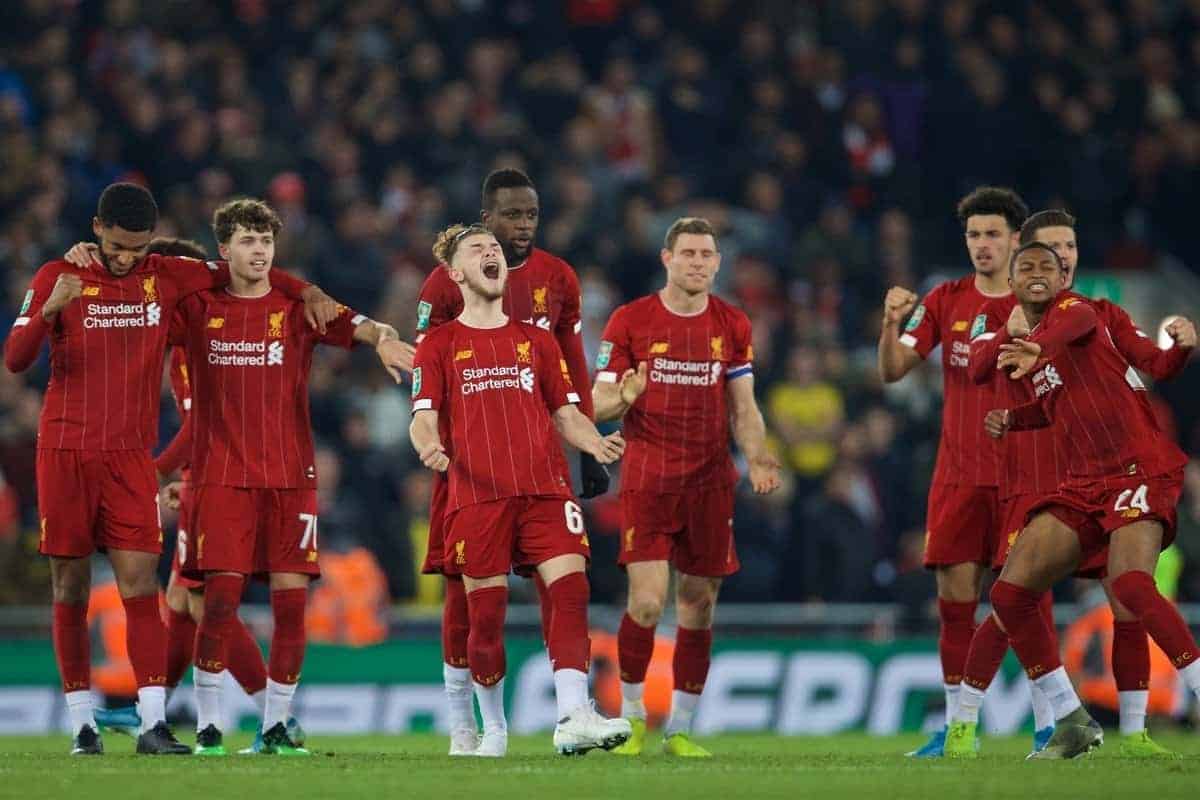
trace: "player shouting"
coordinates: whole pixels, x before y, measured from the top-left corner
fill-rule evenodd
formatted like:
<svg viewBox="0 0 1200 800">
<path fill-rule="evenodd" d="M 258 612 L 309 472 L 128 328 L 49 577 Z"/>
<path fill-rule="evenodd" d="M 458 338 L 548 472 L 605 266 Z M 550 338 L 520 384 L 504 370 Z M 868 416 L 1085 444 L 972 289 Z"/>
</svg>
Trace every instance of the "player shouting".
<svg viewBox="0 0 1200 800">
<path fill-rule="evenodd" d="M 690 739 L 692 721 L 707 677 L 711 654 L 713 615 L 721 580 L 739 569 L 732 528 L 735 486 L 739 477 L 729 451 L 730 434 L 748 461 L 750 482 L 756 494 L 768 493 L 780 486 L 779 464 L 768 450 L 764 422 L 753 395 L 751 325 L 744 313 L 710 293 L 721 262 L 713 226 L 702 218 L 680 218 L 669 227 L 660 257 L 667 275 L 664 289 L 616 309 L 606 325 L 599 351 L 594 396 L 597 420 L 622 419 L 630 450 L 621 470 L 622 534 L 619 559 L 629 578 L 628 600 L 617 638 L 622 691 L 622 715 L 631 721 L 633 736 L 617 752 L 628 756 L 642 753 L 646 731 L 643 691 L 657 625 L 665 605 L 671 568 L 675 568 L 677 625 L 671 713 L 665 730 L 664 753 L 688 757 L 708 757 L 712 754 Z"/>
<path fill-rule="evenodd" d="M 575 405 L 580 399 L 554 336 L 540 327 L 510 319 L 503 310 L 508 269 L 500 242 L 484 226 L 454 226 L 438 236 L 434 254 L 461 290 L 465 308 L 457 318 L 434 329 L 418 344 L 413 375 L 412 443 L 425 466 L 448 475 L 443 566 L 448 573 L 463 575 L 469 618 L 467 657 L 484 726 L 483 735 L 473 755 L 499 757 L 507 751 L 507 727 L 503 704 L 505 665 L 503 634 L 509 568 L 524 572 L 535 569 L 545 583 L 551 612 L 546 641 L 554 673 L 558 718 L 553 740 L 558 753 L 573 754 L 620 745 L 630 735 L 628 722 L 602 718 L 588 700 L 589 641 L 587 619 L 589 587 L 585 571 L 589 548 L 580 507 L 574 500 L 558 436 L 605 464 L 618 460 L 625 446 L 619 433 L 603 437 Z"/>
</svg>

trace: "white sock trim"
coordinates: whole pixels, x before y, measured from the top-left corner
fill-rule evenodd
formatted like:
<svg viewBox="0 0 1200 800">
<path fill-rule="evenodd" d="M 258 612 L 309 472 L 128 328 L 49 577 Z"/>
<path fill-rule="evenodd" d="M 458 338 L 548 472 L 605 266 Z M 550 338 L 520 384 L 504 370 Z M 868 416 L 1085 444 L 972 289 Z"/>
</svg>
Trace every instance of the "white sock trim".
<svg viewBox="0 0 1200 800">
<path fill-rule="evenodd" d="M 700 701 L 701 695 L 677 690 L 673 690 L 671 712 L 665 728 L 665 736 L 669 737 L 677 733 L 690 734 L 696 711 Z"/>
<path fill-rule="evenodd" d="M 1149 694 L 1148 690 L 1119 691 L 1120 731 L 1121 735 L 1130 735 L 1140 733 L 1146 729 L 1146 720 Z"/>
</svg>

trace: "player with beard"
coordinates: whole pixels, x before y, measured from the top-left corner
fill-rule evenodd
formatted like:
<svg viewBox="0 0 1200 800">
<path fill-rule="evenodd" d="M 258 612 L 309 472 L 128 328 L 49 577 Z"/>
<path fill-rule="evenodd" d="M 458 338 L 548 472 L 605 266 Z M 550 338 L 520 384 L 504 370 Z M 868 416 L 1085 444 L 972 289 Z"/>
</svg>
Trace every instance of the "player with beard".
<svg viewBox="0 0 1200 800">
<path fill-rule="evenodd" d="M 513 320 L 504 311 L 508 270 L 501 244 L 485 227 L 454 226 L 440 234 L 433 251 L 463 295 L 463 309 L 457 318 L 434 328 L 418 345 L 413 376 L 412 443 L 425 467 L 447 473 L 443 565 L 447 573 L 461 575 L 466 592 L 469 621 L 467 660 L 484 726 L 482 739 L 469 754 L 496 758 L 507 753 L 507 727 L 503 703 L 505 664 L 503 629 L 507 603 L 507 572 L 536 570 L 545 584 L 550 610 L 546 642 L 554 674 L 558 717 L 553 739 L 559 754 L 579 754 L 595 748 L 611 749 L 628 739 L 629 723 L 600 717 L 588 699 L 589 642 L 587 616 L 589 586 L 585 571 L 590 551 L 580 506 L 574 500 L 559 437 L 605 464 L 617 461 L 625 447 L 621 434 L 600 435 L 592 422 L 575 407 L 580 398 L 554 336 L 539 325 Z"/>
<path fill-rule="evenodd" d="M 975 631 L 975 613 L 984 575 L 992 560 L 1001 525 L 998 497 L 999 447 L 982 432 L 982 418 L 996 403 L 997 387 L 992 383 L 977 385 L 969 378 L 970 327 L 982 306 L 995 299 L 1010 294 L 1007 266 L 1029 208 L 1013 190 L 999 187 L 979 187 L 961 200 L 957 208 L 974 273 L 936 286 L 918 306 L 915 293 L 897 286 L 887 292 L 879 348 L 879 371 L 885 384 L 900 380 L 940 343 L 943 372 L 944 402 L 938 456 L 928 498 L 925 566 L 935 572 L 940 626 L 939 649 L 943 672 L 947 725 L 954 715 L 968 651 Z M 947 729 L 944 725 L 924 746 L 908 754 L 915 757 L 942 757 Z M 1034 708 L 1040 730 L 1053 722 L 1049 709 L 1035 691 Z"/>
<path fill-rule="evenodd" d="M 189 259 L 146 254 L 159 214 L 153 198 L 143 186 L 118 182 L 102 192 L 92 229 L 100 241 L 96 259 L 79 267 L 66 261 L 51 261 L 38 269 L 5 345 L 5 364 L 13 373 L 28 369 L 49 337 L 52 371 L 39 426 L 37 461 L 38 504 L 41 517 L 40 551 L 49 557 L 53 597 L 52 637 L 74 737 L 73 754 L 102 754 L 90 690 L 90 649 L 86 617 L 91 579 L 91 554 L 98 549 L 107 551 L 126 612 L 128 651 L 137 680 L 141 722 L 136 750 L 146 754 L 186 754 L 191 750 L 176 740 L 165 722 L 166 636 L 158 605 L 157 567 L 162 538 L 157 509 L 158 486 L 150 449 L 157 441 L 158 408 L 168 324 L 178 303 L 193 292 L 229 284 L 228 267 Z M 310 320 L 322 326 L 337 305 L 317 289 L 281 273 L 274 280 L 283 291 L 306 299 Z"/>
<path fill-rule="evenodd" d="M 1118 601 L 1105 575 L 1106 553 L 1102 553 L 1090 563 L 1080 565 L 1076 577 L 1099 578 L 1115 615 L 1110 665 L 1118 688 L 1122 756 L 1134 758 L 1162 757 L 1172 755 L 1150 738 L 1145 728 L 1150 670 L 1150 655 L 1146 632 L 1139 619 Z M 1025 432 L 1019 439 L 1002 439 L 1003 464 L 1000 495 L 1004 525 L 992 569 L 1000 570 L 1027 519 L 1029 510 L 1054 493 L 1065 479 L 1065 458 L 1055 450 L 1053 429 L 1043 428 Z M 1004 404 L 1011 407 L 1033 400 L 1028 381 L 1011 381 L 996 365 L 1001 346 L 1031 332 L 1016 296 L 1007 296 L 986 305 L 972 323 L 971 374 L 976 383 L 998 381 Z M 965 666 L 960 701 L 947 738 L 946 755 L 971 758 L 976 755 L 975 730 L 982 697 L 997 671 L 1010 642 L 993 614 L 976 631 Z M 1126 312 L 1117 305 L 1103 299 L 1090 301 L 1118 352 L 1126 361 L 1160 381 L 1181 372 L 1197 339 L 1192 322 L 1178 319 L 1168 328 L 1177 346 L 1162 351 L 1136 327 Z M 1037 242 L 1049 247 L 1058 255 L 1066 269 L 1066 289 L 1072 287 L 1079 257 L 1073 215 L 1053 209 L 1034 213 L 1023 225 L 1020 238 L 1022 246 Z M 1052 729 L 1039 730 L 1034 753 L 1048 741 Z M 1136 395 L 1152 415 L 1145 391 Z"/>
<path fill-rule="evenodd" d="M 1062 458 L 1065 478 L 1053 495 L 1038 500 L 991 591 L 993 610 L 1026 671 L 1051 702 L 1056 720 L 1054 735 L 1035 759 L 1066 759 L 1081 755 L 1103 743 L 1103 732 L 1082 707 L 1061 662 L 1046 620 L 1037 610 L 1042 596 L 1056 581 L 1107 551 L 1106 567 L 1116 599 L 1136 616 L 1179 671 L 1185 685 L 1200 697 L 1200 649 L 1177 609 L 1157 591 L 1152 576 L 1160 551 L 1174 539 L 1186 456 L 1162 433 L 1140 393 L 1145 392 L 1091 304 L 1066 292 L 1067 269 L 1050 246 L 1036 242 L 1021 247 L 1011 267 L 1012 285 L 1031 332 L 1001 346 L 998 364 L 1014 380 L 1028 379 L 1032 385 L 1032 402 L 988 411 L 983 425 L 992 438 L 1048 426 L 1054 430 L 1054 451 Z"/>
<path fill-rule="evenodd" d="M 552 333 L 564 355 L 574 385 L 579 387 L 579 408 L 589 419 L 593 415 L 588 373 L 582 338 L 580 285 L 572 268 L 563 260 L 532 245 L 540 220 L 540 199 L 532 180 L 518 169 L 500 169 L 489 174 L 483 183 L 481 221 L 498 239 L 510 269 L 503 302 L 506 315 Z M 450 711 L 451 755 L 469 755 L 478 739 L 472 704 L 471 678 L 467 663 L 466 645 L 469 628 L 465 591 L 459 578 L 446 574 L 442 632 L 444 685 Z M 447 269 L 440 267 L 432 271 L 420 291 L 416 331 L 418 341 L 435 328 L 457 317 L 464 309 L 464 296 Z M 443 523 L 447 499 L 446 478 L 435 472 L 431 502 L 429 540 L 423 572 L 442 573 Z M 581 452 L 582 498 L 590 498 L 608 491 L 608 471 L 586 452 Z M 543 641 L 549 641 L 549 598 L 538 574 L 533 576 L 541 606 Z"/>
</svg>

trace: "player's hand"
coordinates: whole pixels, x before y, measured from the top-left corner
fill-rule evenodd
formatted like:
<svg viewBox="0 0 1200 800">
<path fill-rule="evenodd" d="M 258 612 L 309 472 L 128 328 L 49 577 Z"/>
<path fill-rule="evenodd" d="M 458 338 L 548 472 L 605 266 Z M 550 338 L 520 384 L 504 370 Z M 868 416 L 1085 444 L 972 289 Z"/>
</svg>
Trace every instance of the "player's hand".
<svg viewBox="0 0 1200 800">
<path fill-rule="evenodd" d="M 1031 329 L 1022 306 L 1016 305 L 1011 311 L 1006 324 L 1008 334 L 1012 338 L 1024 338 L 1030 334 Z"/>
<path fill-rule="evenodd" d="M 638 364 L 637 369 L 627 369 L 622 375 L 619 386 L 620 398 L 626 405 L 631 406 L 647 389 L 648 375 L 646 361 Z"/>
<path fill-rule="evenodd" d="M 101 264 L 99 256 L 100 250 L 98 244 L 87 242 L 79 242 L 72 246 L 64 256 L 64 260 L 79 268 L 86 268 L 93 264 Z"/>
<path fill-rule="evenodd" d="M 419 457 L 423 465 L 432 470 L 440 472 L 444 472 L 448 469 L 449 463 L 449 457 L 446 455 L 444 446 L 439 442 L 431 444 L 419 451 Z"/>
<path fill-rule="evenodd" d="M 897 326 L 912 312 L 918 301 L 917 295 L 911 291 L 902 287 L 893 286 L 888 291 L 885 297 L 884 308 L 884 319 L 885 325 Z"/>
<path fill-rule="evenodd" d="M 589 451 L 601 465 L 614 463 L 622 457 L 625 447 L 625 442 L 620 432 L 615 432 L 606 436 L 599 437 Z"/>
<path fill-rule="evenodd" d="M 160 492 L 160 502 L 169 509 L 178 510 L 181 505 L 181 497 L 184 484 L 182 481 L 174 481 L 164 486 Z"/>
<path fill-rule="evenodd" d="M 401 382 L 401 372 L 412 373 L 415 349 L 412 345 L 397 338 L 388 338 L 381 341 L 376 347 L 376 351 L 384 367 L 397 384 Z"/>
<path fill-rule="evenodd" d="M 610 476 L 607 467 L 603 464 L 599 463 L 591 453 L 580 451 L 580 466 L 582 490 L 580 495 L 581 499 L 589 499 L 603 494 L 608 491 L 610 483 Z"/>
<path fill-rule="evenodd" d="M 996 409 L 988 412 L 985 417 L 984 424 L 985 429 L 989 436 L 996 439 L 1001 438 L 1008 429 L 1010 424 L 1011 414 L 1008 409 Z"/>
<path fill-rule="evenodd" d="M 322 290 L 313 284 L 303 290 L 301 298 L 305 304 L 305 318 L 309 325 L 323 335 L 326 333 L 328 324 L 337 318 L 343 308 Z"/>
<path fill-rule="evenodd" d="M 59 274 L 51 293 L 44 304 L 41 311 L 44 318 L 48 319 L 58 313 L 72 301 L 82 296 L 83 283 L 82 279 L 78 274 L 64 272 Z"/>
<path fill-rule="evenodd" d="M 749 461 L 749 477 L 754 493 L 761 495 L 769 494 L 781 486 L 781 464 L 772 454 L 766 455 Z"/>
<path fill-rule="evenodd" d="M 1174 341 L 1175 346 L 1183 348 L 1195 348 L 1197 344 L 1197 332 L 1195 324 L 1187 318 L 1179 317 L 1164 328 Z"/>
<path fill-rule="evenodd" d="M 1038 362 L 1042 352 L 1041 344 L 1025 339 L 1015 339 L 1013 343 L 1001 345 L 1001 353 L 997 361 L 999 369 L 1010 369 L 1010 379 L 1018 380 L 1024 377 L 1034 370 Z"/>
</svg>

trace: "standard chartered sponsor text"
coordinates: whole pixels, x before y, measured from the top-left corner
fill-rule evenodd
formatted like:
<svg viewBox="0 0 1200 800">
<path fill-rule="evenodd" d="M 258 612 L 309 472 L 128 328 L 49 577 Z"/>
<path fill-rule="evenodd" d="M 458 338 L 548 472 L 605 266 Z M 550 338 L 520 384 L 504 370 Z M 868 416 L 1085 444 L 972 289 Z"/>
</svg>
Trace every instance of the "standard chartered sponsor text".
<svg viewBox="0 0 1200 800">
<path fill-rule="evenodd" d="M 512 389 L 520 388 L 519 369 L 516 365 L 506 366 L 497 366 L 477 368 L 464 368 L 461 373 L 462 382 L 462 394 L 467 395 L 489 390 Z"/>
<path fill-rule="evenodd" d="M 651 382 L 669 385 L 711 386 L 717 383 L 720 373 L 720 362 L 698 361 L 685 361 L 659 357 L 653 359 L 650 377 Z"/>
<path fill-rule="evenodd" d="M 269 361 L 267 357 L 268 347 L 265 341 L 252 341 L 240 340 L 232 341 L 210 340 L 207 361 L 210 365 L 221 366 L 266 366 L 278 363 Z"/>
<path fill-rule="evenodd" d="M 106 328 L 146 327 L 147 322 L 146 315 L 147 309 L 144 303 L 88 303 L 87 308 L 87 314 L 83 321 L 85 329 Z"/>
</svg>

